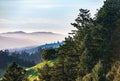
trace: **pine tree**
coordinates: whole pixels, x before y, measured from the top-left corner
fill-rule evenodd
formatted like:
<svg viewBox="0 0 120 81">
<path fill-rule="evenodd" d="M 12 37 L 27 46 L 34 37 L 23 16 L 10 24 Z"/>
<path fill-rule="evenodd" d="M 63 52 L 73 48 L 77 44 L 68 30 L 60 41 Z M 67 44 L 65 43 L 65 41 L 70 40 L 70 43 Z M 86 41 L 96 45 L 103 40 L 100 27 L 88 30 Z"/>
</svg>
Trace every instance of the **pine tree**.
<svg viewBox="0 0 120 81">
<path fill-rule="evenodd" d="M 90 16 L 89 10 L 85 9 L 80 9 L 80 12 L 76 20 L 75 19 L 76 23 L 72 23 L 73 26 L 77 28 L 77 31 L 74 36 L 76 54 L 80 55 L 78 56 L 80 60 L 78 61 L 80 61 L 78 65 L 78 74 L 79 78 L 81 76 L 83 76 L 90 72 L 90 71 L 94 65 L 93 59 L 93 55 L 91 53 L 91 45 L 90 45 L 92 41 L 92 37 L 91 34 L 92 30 L 91 30 L 94 25 L 94 24 L 93 20 Z"/>
<path fill-rule="evenodd" d="M 23 68 L 18 66 L 14 61 L 11 65 L 9 65 L 2 79 L 2 81 L 22 81 L 26 72 Z"/>
<path fill-rule="evenodd" d="M 84 42 L 86 41 L 84 41 L 86 37 L 86 35 L 89 31 L 90 27 L 91 24 L 92 26 L 93 20 L 90 16 L 90 14 L 89 10 L 85 9 L 80 9 L 79 11 L 79 15 L 78 16 L 75 20 L 75 23 L 71 23 L 71 25 L 72 25 L 78 30 L 76 30 L 73 32 L 74 36 L 73 34 L 74 39 L 73 37 L 75 44 L 74 42 L 75 46 L 75 49 L 77 53 L 81 54 L 83 51 L 85 47 Z"/>
</svg>

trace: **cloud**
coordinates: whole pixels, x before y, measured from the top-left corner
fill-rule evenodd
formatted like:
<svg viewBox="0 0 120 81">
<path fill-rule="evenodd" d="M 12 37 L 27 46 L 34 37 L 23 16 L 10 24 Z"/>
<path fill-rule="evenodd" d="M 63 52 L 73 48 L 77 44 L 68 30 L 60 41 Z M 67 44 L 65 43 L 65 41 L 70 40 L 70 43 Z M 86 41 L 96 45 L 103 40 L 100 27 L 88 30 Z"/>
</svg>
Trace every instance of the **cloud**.
<svg viewBox="0 0 120 81">
<path fill-rule="evenodd" d="M 17 3 L 23 4 L 21 5 L 27 8 L 36 8 L 34 9 L 38 8 L 37 9 L 49 8 L 62 7 L 63 5 L 56 3 L 52 3 L 52 0 L 28 0 L 24 1 L 26 0 L 22 0 Z"/>
<path fill-rule="evenodd" d="M 19 20 L 15 20 L 17 21 L 13 20 L 15 21 L 8 19 L 0 19 L 0 21 L 3 21 L 0 23 L 1 29 L 0 27 L 2 33 L 3 32 L 9 31 L 7 32 L 12 31 L 22 31 L 20 30 L 28 32 L 37 31 L 43 31 L 54 32 L 63 34 L 67 34 L 69 31 L 70 33 L 71 27 L 69 23 L 71 22 L 67 23 L 69 21 L 67 20 L 63 19 L 65 20 L 60 20 L 45 18 L 25 18 L 27 19 Z"/>
<path fill-rule="evenodd" d="M 4 25 L 8 24 L 6 25 L 23 25 L 23 26 L 27 24 L 29 25 L 30 24 L 36 25 L 34 24 L 39 25 L 43 25 L 41 24 L 48 25 L 46 24 L 51 25 L 49 24 L 55 25 L 59 25 L 59 24 L 67 22 L 67 20 L 59 20 L 46 18 L 31 18 L 19 19 L 15 20 L 2 18 L 0 20 L 0 24 Z"/>
<path fill-rule="evenodd" d="M 14 21 L 7 19 L 0 19 L 0 24 L 15 24 L 15 21 Z"/>
<path fill-rule="evenodd" d="M 7 19 L 2 18 L 1 20 L 0 18 L 0 24 L 57 24 L 65 22 L 65 20 L 57 20 L 56 22 L 56 19 L 42 18 L 27 18 L 20 20 L 19 19 L 16 21 L 17 20 Z"/>
<path fill-rule="evenodd" d="M 40 9 L 47 8 L 45 9 L 51 8 L 64 7 L 64 5 L 60 5 L 50 4 L 44 4 L 40 5 L 29 5 L 29 7 L 34 8 Z"/>
<path fill-rule="evenodd" d="M 19 22 L 19 23 L 24 24 L 31 24 L 29 23 L 34 24 L 42 24 L 40 23 L 45 24 L 50 24 L 51 22 L 51 24 L 55 23 L 58 24 L 59 22 L 63 22 L 63 20 L 57 20 L 56 22 L 56 19 L 43 18 L 27 18 L 29 19 L 24 19 L 24 20 Z"/>
<path fill-rule="evenodd" d="M 0 27 L 0 31 L 22 30 L 29 31 L 29 30 L 34 31 L 38 30 L 55 31 L 55 32 L 58 31 L 65 33 L 69 33 L 67 32 L 71 30 L 70 27 L 70 23 L 73 22 L 74 22 L 74 20 L 77 16 L 79 12 L 78 10 L 81 8 L 85 8 L 90 9 L 93 14 L 97 11 L 95 9 L 102 5 L 103 4 L 99 1 L 98 3 L 98 0 L 74 0 L 76 1 L 72 0 L 1 0 L 0 3 Z"/>
</svg>

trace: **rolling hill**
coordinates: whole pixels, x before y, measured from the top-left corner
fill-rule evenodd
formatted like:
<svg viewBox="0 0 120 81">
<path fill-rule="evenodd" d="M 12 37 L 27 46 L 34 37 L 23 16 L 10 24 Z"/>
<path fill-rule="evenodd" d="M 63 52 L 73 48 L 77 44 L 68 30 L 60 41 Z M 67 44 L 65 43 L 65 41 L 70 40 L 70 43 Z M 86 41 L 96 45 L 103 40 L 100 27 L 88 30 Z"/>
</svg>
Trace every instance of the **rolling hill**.
<svg viewBox="0 0 120 81">
<path fill-rule="evenodd" d="M 12 32 L 0 33 L 0 49 L 7 49 L 20 48 L 33 46 L 37 46 L 47 43 L 55 42 L 59 41 L 63 41 L 65 36 L 60 34 L 49 32 L 36 32 L 28 33 L 21 31 L 14 31 L 16 32 Z"/>
<path fill-rule="evenodd" d="M 27 72 L 25 78 L 26 78 L 30 81 L 38 80 L 39 72 L 38 74 L 38 69 L 42 69 L 43 68 L 45 64 L 47 64 L 51 67 L 54 66 L 54 63 L 57 62 L 57 59 L 52 59 L 54 60 L 46 61 L 42 62 L 32 67 L 26 69 Z"/>
</svg>

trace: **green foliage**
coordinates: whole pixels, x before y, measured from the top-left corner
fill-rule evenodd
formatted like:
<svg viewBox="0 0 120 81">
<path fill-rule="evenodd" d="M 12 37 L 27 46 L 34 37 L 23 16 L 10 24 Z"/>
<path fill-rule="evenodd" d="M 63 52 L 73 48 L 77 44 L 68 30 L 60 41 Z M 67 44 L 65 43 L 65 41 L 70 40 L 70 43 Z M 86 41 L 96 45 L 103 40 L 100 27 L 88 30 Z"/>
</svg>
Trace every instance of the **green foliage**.
<svg viewBox="0 0 120 81">
<path fill-rule="evenodd" d="M 93 68 L 91 72 L 91 73 L 86 74 L 84 77 L 79 77 L 75 80 L 78 81 L 106 81 L 105 76 L 104 72 L 105 74 L 105 69 L 104 65 L 100 60 Z"/>
<path fill-rule="evenodd" d="M 51 76 L 50 81 L 58 81 L 56 80 L 61 81 L 67 81 L 66 73 L 65 70 L 65 66 L 63 62 L 64 61 L 61 57 L 58 61 L 59 62 L 56 62 L 54 66 L 52 66 L 54 67 L 50 69 L 49 72 Z"/>
<path fill-rule="evenodd" d="M 74 81 L 75 80 L 77 75 L 77 71 L 76 66 L 77 66 L 76 62 L 77 62 L 75 58 L 76 57 L 69 57 L 71 56 L 64 58 L 63 57 L 59 57 L 59 59 L 55 67 L 55 71 L 53 72 L 57 73 L 57 75 L 56 80 L 58 76 L 59 78 L 59 81 Z M 56 81 L 55 79 L 54 81 Z M 59 76 L 60 76 L 61 77 L 59 77 Z"/>
<path fill-rule="evenodd" d="M 27 53 L 26 51 L 22 51 L 19 55 L 18 53 L 17 56 L 18 57 L 25 60 L 30 61 L 36 62 L 34 63 L 36 64 L 42 61 L 42 58 L 40 57 L 42 54 L 44 50 L 45 49 L 39 48 L 36 52 L 32 53 Z M 15 56 L 16 54 L 12 55 Z"/>
<path fill-rule="evenodd" d="M 76 24 L 81 24 L 81 27 L 83 28 L 79 29 L 78 30 L 74 37 L 75 40 L 76 50 L 79 55 L 79 60 L 80 62 L 78 64 L 78 69 L 77 67 L 78 71 L 78 75 L 79 77 L 83 77 L 85 75 L 89 73 L 94 65 L 93 57 L 94 57 L 91 52 L 92 48 L 91 50 L 91 47 L 93 43 L 92 44 L 92 39 L 93 39 L 91 35 L 92 30 L 91 29 L 93 28 L 94 24 L 92 18 L 90 18 L 90 15 L 89 10 L 80 9 L 80 16 L 79 14 L 77 19 L 81 18 L 80 19 L 84 21 L 78 21 L 80 22 Z M 84 24 L 84 25 L 82 24 L 83 22 Z M 74 24 L 73 24 L 73 25 L 77 26 Z M 85 16 L 85 21 L 84 19 Z"/>
<path fill-rule="evenodd" d="M 89 24 L 92 22 L 92 18 L 90 16 L 89 10 L 85 9 L 81 9 L 79 10 L 80 12 L 78 16 L 75 20 L 77 22 L 73 23 L 71 24 L 79 30 L 87 29 Z"/>
<path fill-rule="evenodd" d="M 92 70 L 91 77 L 92 75 L 92 80 L 95 81 L 106 81 L 105 76 L 105 70 L 106 70 L 104 65 L 101 61 L 97 63 Z"/>
<path fill-rule="evenodd" d="M 23 68 L 18 66 L 14 61 L 10 66 L 9 64 L 9 67 L 7 69 L 5 74 L 4 75 L 2 79 L 2 81 L 22 81 L 26 72 Z"/>
<path fill-rule="evenodd" d="M 13 63 L 11 62 L 15 62 L 20 65 L 26 67 L 30 67 L 34 65 L 35 65 L 35 63 L 29 60 L 30 61 L 20 58 L 19 53 L 15 52 L 11 53 L 7 50 L 0 50 L 0 69 L 5 70 L 7 68 L 8 64 Z"/>
<path fill-rule="evenodd" d="M 119 31 L 120 33 L 118 24 L 120 21 L 119 22 L 120 18 L 120 13 L 119 15 L 120 11 L 120 0 L 106 0 L 104 3 L 103 7 L 100 9 L 98 13 L 96 22 L 102 25 L 104 28 L 105 29 L 103 35 L 104 33 L 104 38 L 107 38 L 104 40 L 106 40 L 105 42 L 109 44 L 106 46 L 107 50 L 106 52 L 110 54 L 110 59 L 113 61 L 115 61 L 115 58 L 117 61 L 120 56 L 117 48 L 119 48 L 119 42 L 120 44 L 119 40 L 120 42 L 119 35 Z"/>
<path fill-rule="evenodd" d="M 76 22 L 71 24 L 77 29 L 74 33 L 73 31 L 73 39 L 75 43 L 73 44 L 75 45 L 74 48 L 76 52 L 76 53 L 80 53 L 80 55 L 83 51 L 85 47 L 85 43 L 84 45 L 86 38 L 86 37 L 90 32 L 90 27 L 93 23 L 93 20 L 90 16 L 89 10 L 85 9 L 81 9 L 78 11 L 80 11 L 78 16 L 75 20 L 75 21 Z"/>
<path fill-rule="evenodd" d="M 50 65 L 45 64 L 43 68 L 38 70 L 40 74 L 39 79 L 40 77 L 40 81 L 50 81 L 51 75 L 52 74 L 48 74 L 51 72 L 48 72 L 52 69 L 48 66 Z"/>
<path fill-rule="evenodd" d="M 67 56 L 71 54 L 75 53 L 74 47 L 75 49 L 74 43 L 75 45 L 73 38 L 70 36 L 67 37 L 69 38 L 65 38 L 64 44 L 59 47 L 58 50 L 58 56 L 64 56 L 64 58 L 67 54 Z M 68 52 L 68 50 L 69 50 L 69 51 Z"/>
<path fill-rule="evenodd" d="M 50 66 L 48 67 L 53 67 L 55 64 L 57 60 L 58 59 L 54 59 L 49 61 L 44 61 L 32 67 L 26 69 L 26 72 L 25 79 L 28 79 L 28 81 L 35 81 L 33 80 L 38 81 L 39 79 L 39 77 L 41 73 L 39 73 L 39 70 L 43 70 L 43 67 L 46 65 Z"/>
<path fill-rule="evenodd" d="M 111 70 L 107 73 L 106 77 L 108 81 L 119 81 L 120 79 L 120 61 L 119 61 L 115 62 L 115 63 L 111 65 Z"/>
<path fill-rule="evenodd" d="M 42 59 L 48 61 L 48 60 L 52 60 L 52 59 L 56 58 L 56 53 L 57 51 L 56 50 L 52 48 L 48 48 L 47 50 L 46 48 L 42 54 Z"/>
</svg>

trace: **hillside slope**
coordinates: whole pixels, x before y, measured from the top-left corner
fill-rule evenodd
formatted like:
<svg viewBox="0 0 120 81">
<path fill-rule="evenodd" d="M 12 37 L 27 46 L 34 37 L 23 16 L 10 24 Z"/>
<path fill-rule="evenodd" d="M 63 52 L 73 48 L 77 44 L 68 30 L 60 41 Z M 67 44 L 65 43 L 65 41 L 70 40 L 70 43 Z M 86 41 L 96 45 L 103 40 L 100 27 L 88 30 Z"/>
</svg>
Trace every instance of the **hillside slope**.
<svg viewBox="0 0 120 81">
<path fill-rule="evenodd" d="M 54 67 L 54 63 L 58 60 L 57 59 L 53 59 L 55 60 L 45 61 L 40 63 L 30 68 L 28 68 L 26 69 L 27 73 L 25 77 L 26 78 L 30 81 L 34 81 L 36 78 L 38 81 L 38 74 L 39 76 L 38 69 L 42 69 L 45 64 L 47 64 L 52 67 L 53 65 Z"/>
</svg>

